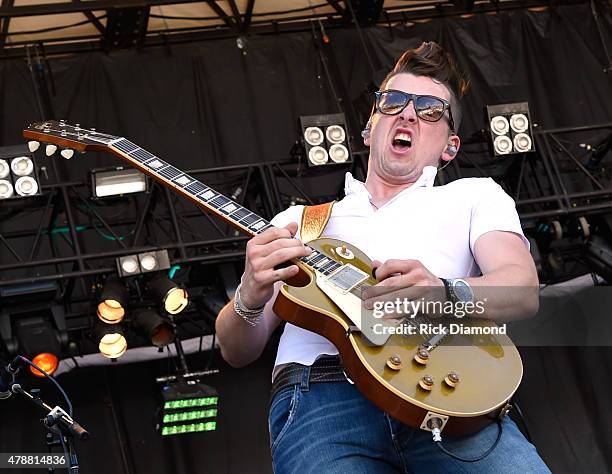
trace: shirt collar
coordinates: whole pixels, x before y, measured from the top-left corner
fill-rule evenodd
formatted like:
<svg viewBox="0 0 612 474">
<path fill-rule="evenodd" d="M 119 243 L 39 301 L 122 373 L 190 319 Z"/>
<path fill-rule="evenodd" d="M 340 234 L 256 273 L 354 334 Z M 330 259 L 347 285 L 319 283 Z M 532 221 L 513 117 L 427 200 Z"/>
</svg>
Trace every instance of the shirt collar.
<svg viewBox="0 0 612 474">
<path fill-rule="evenodd" d="M 364 183 L 354 178 L 350 172 L 347 172 L 345 176 L 345 195 L 348 196 L 354 194 L 366 193 L 370 199 L 371 196 L 366 188 Z M 437 172 L 437 167 L 431 166 L 425 166 L 423 169 L 422 174 L 416 182 L 406 190 L 421 187 L 432 187 L 434 183 Z"/>
</svg>

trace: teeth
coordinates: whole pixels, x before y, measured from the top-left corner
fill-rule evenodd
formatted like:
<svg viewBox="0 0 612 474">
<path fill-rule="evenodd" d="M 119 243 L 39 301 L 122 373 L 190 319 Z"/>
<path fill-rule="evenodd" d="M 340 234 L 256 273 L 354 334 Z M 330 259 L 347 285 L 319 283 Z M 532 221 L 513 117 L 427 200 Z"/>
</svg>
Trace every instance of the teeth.
<svg viewBox="0 0 612 474">
<path fill-rule="evenodd" d="M 405 133 L 399 133 L 395 136 L 394 140 L 399 140 L 409 142 L 411 142 L 411 139 L 409 135 Z"/>
</svg>

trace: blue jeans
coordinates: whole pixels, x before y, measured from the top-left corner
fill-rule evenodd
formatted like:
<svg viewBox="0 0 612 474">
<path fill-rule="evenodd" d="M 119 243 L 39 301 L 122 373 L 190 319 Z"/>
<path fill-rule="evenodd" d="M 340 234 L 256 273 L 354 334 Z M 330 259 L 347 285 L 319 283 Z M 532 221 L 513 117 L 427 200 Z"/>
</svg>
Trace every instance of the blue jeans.
<svg viewBox="0 0 612 474">
<path fill-rule="evenodd" d="M 513 421 L 506 417 L 502 423 L 503 431 L 500 441 L 491 454 L 481 461 L 470 463 L 458 461 L 443 453 L 432 441 L 431 433 L 406 426 L 380 410 L 359 393 L 355 387 L 347 382 L 308 383 L 309 370 L 305 370 L 301 385 L 293 385 L 281 389 L 272 400 L 269 417 L 269 426 L 274 470 L 276 474 L 307 473 L 370 474 L 438 472 L 467 473 L 550 473 L 549 469 L 538 455 L 534 446 L 525 439 Z M 464 437 L 443 436 L 443 445 L 455 454 L 465 458 L 475 458 L 483 454 L 494 442 L 498 432 L 498 425 L 493 423 L 478 433 Z"/>
</svg>

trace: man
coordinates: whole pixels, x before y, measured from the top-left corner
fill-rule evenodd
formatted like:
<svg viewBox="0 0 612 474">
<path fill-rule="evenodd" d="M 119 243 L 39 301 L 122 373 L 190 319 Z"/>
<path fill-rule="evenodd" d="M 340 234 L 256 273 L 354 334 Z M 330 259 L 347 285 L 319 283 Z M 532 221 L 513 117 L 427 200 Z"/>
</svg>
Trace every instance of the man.
<svg viewBox="0 0 612 474">
<path fill-rule="evenodd" d="M 461 143 L 455 132 L 462 115 L 458 100 L 465 84 L 448 54 L 435 43 L 425 43 L 417 49 L 406 51 L 376 93 L 376 107 L 363 134 L 365 144 L 370 147 L 369 167 L 365 185 L 346 175 L 346 197 L 336 205 L 323 235 L 351 242 L 373 258 L 379 283 L 366 292 L 366 306 L 379 299 L 404 295 L 414 300 L 458 282 L 477 300 L 487 286 L 532 287 L 536 291 L 504 291 L 503 298 L 489 298 L 484 317 L 501 320 L 530 316 L 537 312 L 537 274 L 512 200 L 490 179 L 462 179 L 444 186 L 432 187 L 438 164 L 450 162 L 456 155 Z M 347 473 L 450 472 L 549 472 L 545 465 L 511 420 L 506 417 L 498 446 L 482 460 L 470 464 L 441 453 L 428 432 L 407 427 L 374 406 L 345 378 L 336 348 L 324 338 L 287 323 L 280 343 L 274 373 L 275 381 L 269 419 L 274 469 L 277 473 L 312 472 Z M 292 236 L 298 235 L 302 206 L 295 206 L 277 215 L 271 222 L 277 226 L 251 239 L 247 246 L 245 271 L 234 302 L 227 305 L 218 316 L 217 329 L 223 356 L 232 366 L 244 366 L 257 358 L 280 320 L 271 309 L 281 282 L 297 274 L 298 266 L 277 267 L 289 260 L 309 255 L 309 249 Z M 462 458 L 478 458 L 494 444 L 499 429 L 495 422 L 475 435 L 457 438 L 445 436 L 445 446 Z"/>
</svg>

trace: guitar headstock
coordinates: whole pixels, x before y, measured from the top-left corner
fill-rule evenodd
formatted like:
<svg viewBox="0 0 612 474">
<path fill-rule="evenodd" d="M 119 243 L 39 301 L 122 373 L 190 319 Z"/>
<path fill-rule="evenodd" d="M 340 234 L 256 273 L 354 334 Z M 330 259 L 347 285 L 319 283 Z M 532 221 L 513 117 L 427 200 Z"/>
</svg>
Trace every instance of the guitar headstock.
<svg viewBox="0 0 612 474">
<path fill-rule="evenodd" d="M 32 124 L 23 130 L 23 136 L 29 140 L 28 145 L 31 152 L 35 151 L 39 148 L 41 143 L 46 144 L 45 152 L 47 156 L 53 155 L 58 148 L 61 148 L 61 155 L 67 159 L 71 158 L 75 150 L 80 152 L 93 151 L 101 152 L 106 151 L 110 143 L 120 138 L 119 137 L 98 132 L 94 129 L 82 128 L 79 124 L 73 125 L 68 124 L 64 121 L 47 120 L 43 122 L 37 122 Z"/>
</svg>

